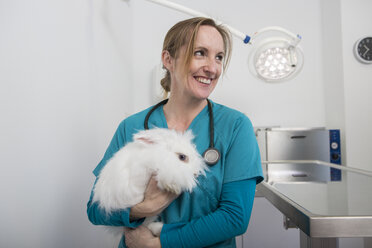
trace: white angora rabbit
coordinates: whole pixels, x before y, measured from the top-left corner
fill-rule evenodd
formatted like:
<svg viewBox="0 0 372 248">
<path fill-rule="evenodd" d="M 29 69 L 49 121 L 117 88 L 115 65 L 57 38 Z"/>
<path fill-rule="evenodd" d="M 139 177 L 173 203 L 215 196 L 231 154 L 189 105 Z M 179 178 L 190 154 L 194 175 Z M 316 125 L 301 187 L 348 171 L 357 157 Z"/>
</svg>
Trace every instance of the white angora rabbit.
<svg viewBox="0 0 372 248">
<path fill-rule="evenodd" d="M 99 174 L 94 190 L 93 202 L 98 202 L 100 207 L 104 209 L 108 214 L 112 211 L 120 209 L 125 209 L 143 201 L 146 188 L 150 178 L 154 175 L 160 189 L 173 192 L 177 194 L 185 191 L 191 192 L 197 183 L 196 178 L 200 175 L 205 175 L 206 166 L 203 159 L 197 151 L 195 146 L 192 142 L 193 136 L 191 131 L 181 133 L 173 130 L 160 128 L 156 128 L 148 130 L 141 131 L 133 136 L 133 142 L 128 143 L 116 153 L 107 163 Z M 151 222 L 157 218 L 147 218 L 144 223 L 155 235 L 159 236 L 163 224 L 159 222 Z M 122 234 L 124 228 L 110 227 L 110 230 L 117 234 Z"/>
</svg>

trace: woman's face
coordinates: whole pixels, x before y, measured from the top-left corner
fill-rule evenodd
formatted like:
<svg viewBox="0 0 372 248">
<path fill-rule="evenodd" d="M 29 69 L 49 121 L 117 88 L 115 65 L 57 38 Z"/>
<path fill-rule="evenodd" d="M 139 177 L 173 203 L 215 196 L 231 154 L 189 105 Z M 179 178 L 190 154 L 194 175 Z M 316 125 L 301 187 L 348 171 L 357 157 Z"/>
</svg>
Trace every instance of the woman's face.
<svg viewBox="0 0 372 248">
<path fill-rule="evenodd" d="M 188 70 L 186 70 L 186 76 L 184 68 L 182 68 L 185 57 L 186 46 L 182 47 L 178 57 L 173 62 L 171 73 L 171 95 L 178 97 L 189 97 L 192 99 L 202 100 L 208 98 L 214 89 L 221 74 L 224 56 L 224 43 L 221 34 L 213 27 L 204 25 L 200 27 L 195 41 L 195 45 L 192 58 Z"/>
</svg>

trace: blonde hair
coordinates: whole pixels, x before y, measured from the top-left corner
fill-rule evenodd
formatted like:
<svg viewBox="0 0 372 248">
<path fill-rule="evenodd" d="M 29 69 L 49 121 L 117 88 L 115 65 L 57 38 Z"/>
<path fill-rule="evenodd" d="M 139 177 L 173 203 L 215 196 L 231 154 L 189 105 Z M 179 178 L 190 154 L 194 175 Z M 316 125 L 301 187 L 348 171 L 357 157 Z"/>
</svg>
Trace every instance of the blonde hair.
<svg viewBox="0 0 372 248">
<path fill-rule="evenodd" d="M 184 70 L 186 70 L 189 66 L 194 53 L 194 48 L 197 35 L 200 26 L 205 25 L 213 27 L 221 34 L 224 44 L 224 49 L 225 55 L 223 63 L 223 71 L 226 71 L 229 62 L 231 57 L 232 44 L 230 32 L 226 28 L 221 25 L 217 25 L 213 19 L 202 17 L 196 17 L 179 22 L 172 27 L 167 33 L 164 40 L 163 45 L 163 51 L 168 51 L 172 58 L 176 58 L 179 54 L 180 49 L 186 44 L 185 59 L 183 62 Z M 166 97 L 171 88 L 170 89 L 171 83 L 170 73 L 167 69 L 165 77 L 160 81 L 161 85 L 164 90 L 164 97 Z"/>
</svg>

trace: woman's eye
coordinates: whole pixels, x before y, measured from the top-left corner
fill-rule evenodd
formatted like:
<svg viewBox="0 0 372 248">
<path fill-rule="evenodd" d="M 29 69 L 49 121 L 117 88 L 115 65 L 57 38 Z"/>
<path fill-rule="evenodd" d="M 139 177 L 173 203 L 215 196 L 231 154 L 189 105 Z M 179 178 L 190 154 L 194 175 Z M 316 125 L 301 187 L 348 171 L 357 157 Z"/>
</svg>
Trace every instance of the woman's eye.
<svg viewBox="0 0 372 248">
<path fill-rule="evenodd" d="M 194 55 L 197 56 L 204 56 L 204 51 L 202 51 L 198 50 L 200 51 L 195 51 Z"/>
<path fill-rule="evenodd" d="M 223 61 L 224 58 L 223 55 L 219 55 L 215 58 L 218 59 L 216 60 Z"/>
</svg>

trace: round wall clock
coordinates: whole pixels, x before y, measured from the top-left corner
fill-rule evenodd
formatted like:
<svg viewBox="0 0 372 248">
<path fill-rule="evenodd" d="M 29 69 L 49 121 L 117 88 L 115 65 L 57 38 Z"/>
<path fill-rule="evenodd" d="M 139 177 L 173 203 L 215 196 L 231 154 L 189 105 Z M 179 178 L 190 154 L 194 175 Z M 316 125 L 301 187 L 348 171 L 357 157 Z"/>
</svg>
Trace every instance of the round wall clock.
<svg viewBox="0 0 372 248">
<path fill-rule="evenodd" d="M 360 62 L 364 63 L 368 63 L 368 64 L 372 63 L 372 37 L 364 37 L 360 39 L 355 43 L 354 52 L 356 57 Z"/>
</svg>

